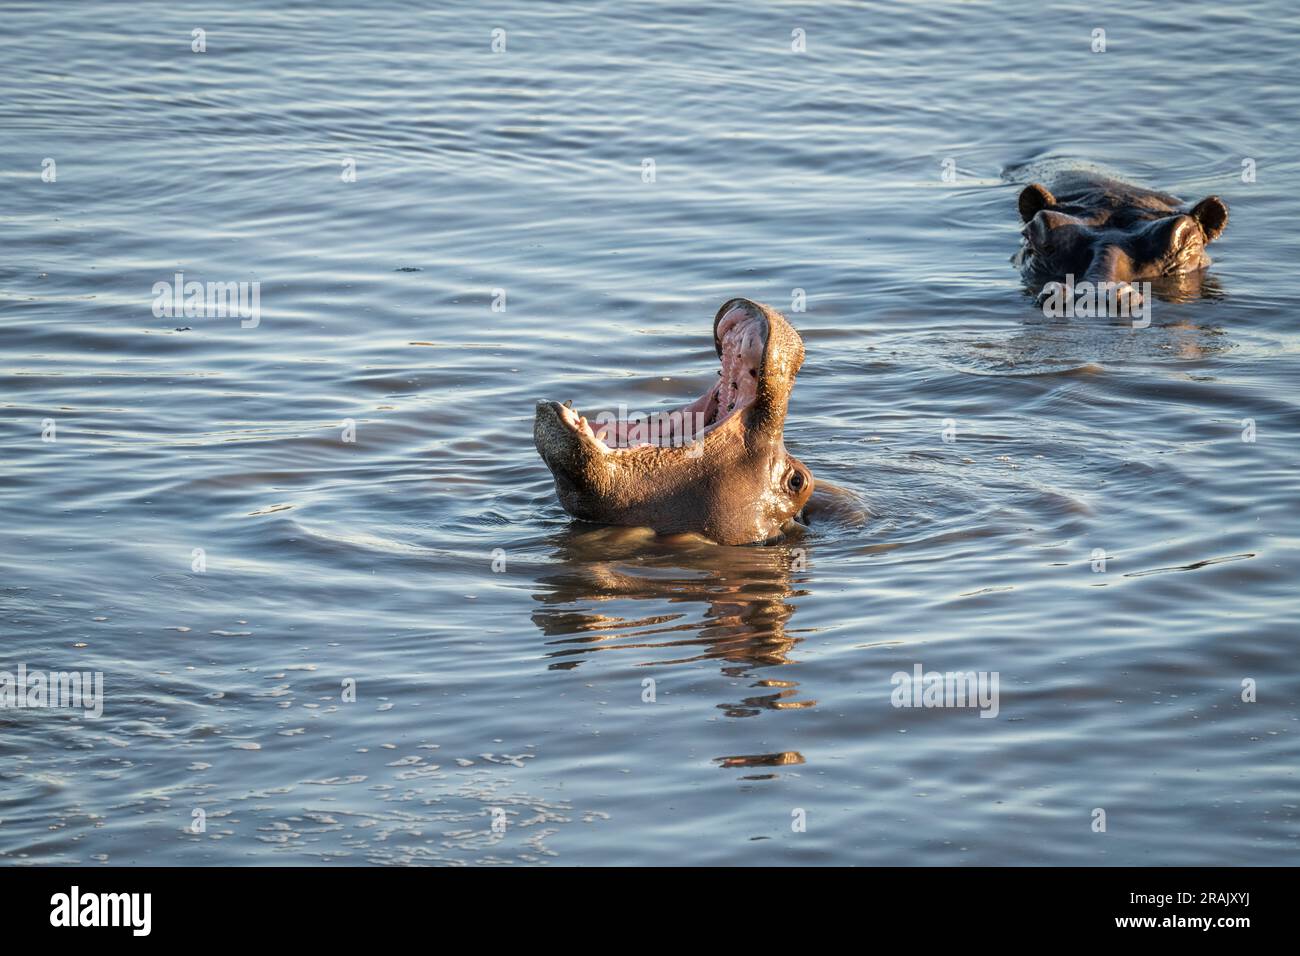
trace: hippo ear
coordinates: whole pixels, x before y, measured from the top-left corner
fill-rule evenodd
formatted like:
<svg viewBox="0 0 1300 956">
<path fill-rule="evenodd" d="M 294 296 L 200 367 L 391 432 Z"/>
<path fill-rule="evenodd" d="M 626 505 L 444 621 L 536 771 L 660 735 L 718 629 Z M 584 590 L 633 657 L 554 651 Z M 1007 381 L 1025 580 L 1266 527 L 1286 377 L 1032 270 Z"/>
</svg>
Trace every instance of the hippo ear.
<svg viewBox="0 0 1300 956">
<path fill-rule="evenodd" d="M 1041 184 L 1034 183 L 1026 187 L 1019 195 L 1018 204 L 1019 211 L 1022 221 L 1029 222 L 1040 210 L 1056 203 L 1055 197 Z"/>
<path fill-rule="evenodd" d="M 1228 210 L 1226 205 L 1218 196 L 1210 196 L 1197 203 L 1189 213 L 1201 226 L 1205 234 L 1207 242 L 1212 242 L 1221 235 L 1228 221 Z"/>
</svg>

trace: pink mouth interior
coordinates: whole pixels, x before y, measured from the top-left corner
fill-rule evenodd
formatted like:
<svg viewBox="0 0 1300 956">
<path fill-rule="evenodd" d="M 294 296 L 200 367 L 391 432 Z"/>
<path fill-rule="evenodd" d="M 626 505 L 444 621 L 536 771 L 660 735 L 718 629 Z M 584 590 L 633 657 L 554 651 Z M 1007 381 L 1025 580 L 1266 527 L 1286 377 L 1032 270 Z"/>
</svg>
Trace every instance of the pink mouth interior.
<svg viewBox="0 0 1300 956">
<path fill-rule="evenodd" d="M 682 446 L 697 441 L 754 401 L 765 341 L 765 321 L 760 317 L 750 315 L 746 309 L 738 307 L 728 312 L 718 324 L 717 332 L 722 352 L 722 364 L 717 383 L 694 402 L 669 410 L 658 409 L 637 421 L 618 421 L 612 413 L 590 421 L 566 406 L 560 406 L 560 415 L 569 427 L 590 438 L 601 452 L 617 452 L 649 447 Z"/>
</svg>

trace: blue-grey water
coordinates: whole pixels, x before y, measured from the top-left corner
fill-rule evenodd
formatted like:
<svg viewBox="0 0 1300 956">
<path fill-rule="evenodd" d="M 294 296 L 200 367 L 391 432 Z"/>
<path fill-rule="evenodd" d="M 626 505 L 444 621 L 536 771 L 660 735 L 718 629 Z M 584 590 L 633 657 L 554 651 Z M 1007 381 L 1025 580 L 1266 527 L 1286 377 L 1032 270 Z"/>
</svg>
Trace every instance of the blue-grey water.
<svg viewBox="0 0 1300 956">
<path fill-rule="evenodd" d="M 1293 864 L 1300 826 L 1297 634 L 1300 293 L 1300 17 L 1292 3 L 1231 4 L 775 3 L 761 4 L 5 3 L 0 56 L 0 667 L 103 673 L 103 716 L 49 708 L 0 710 L 0 859 L 9 864 Z M 574 399 L 579 408 L 654 407 L 698 395 L 715 372 L 709 323 L 721 301 L 742 294 L 785 310 L 807 346 L 785 433 L 791 451 L 871 513 L 866 521 L 840 516 L 776 546 L 729 548 L 571 523 L 530 438 L 534 401 Z M 1010 166 L 1084 162 L 1190 199 L 1217 193 L 1232 211 L 1202 295 L 1154 304 L 1151 325 L 1043 318 L 1009 262 L 1019 236 Z M 999 674 L 999 710 L 893 707 L 891 674 L 922 668 Z M 260 282 L 259 318 L 154 315 L 155 283 Z"/>
</svg>

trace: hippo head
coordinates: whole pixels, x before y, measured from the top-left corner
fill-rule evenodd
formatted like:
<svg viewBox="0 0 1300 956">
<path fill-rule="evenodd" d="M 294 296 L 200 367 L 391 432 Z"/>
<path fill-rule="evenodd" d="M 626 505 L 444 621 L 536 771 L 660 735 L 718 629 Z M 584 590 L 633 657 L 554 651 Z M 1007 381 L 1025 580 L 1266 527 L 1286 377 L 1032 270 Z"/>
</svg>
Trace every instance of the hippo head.
<svg viewBox="0 0 1300 956">
<path fill-rule="evenodd" d="M 1027 280 L 1040 286 L 1074 277 L 1074 282 L 1110 283 L 1133 302 L 1141 301 L 1140 293 L 1131 283 L 1146 281 L 1183 287 L 1211 262 L 1205 247 L 1221 235 L 1228 221 L 1227 205 L 1215 195 L 1190 206 L 1171 196 L 1099 177 L 1078 177 L 1055 195 L 1038 182 L 1025 186 L 1018 198 L 1023 244 L 1017 259 Z"/>
<path fill-rule="evenodd" d="M 741 297 L 722 304 L 713 321 L 713 340 L 722 365 L 718 382 L 695 402 L 630 423 L 607 413 L 589 419 L 561 403 L 544 401 L 537 404 L 534 427 L 535 446 L 554 476 L 557 494 L 564 509 L 575 518 L 606 524 L 649 527 L 662 534 L 694 532 L 722 544 L 747 544 L 774 540 L 801 511 L 813 491 L 813 478 L 807 467 L 786 451 L 782 437 L 788 402 L 804 353 L 801 338 L 778 311 Z"/>
</svg>

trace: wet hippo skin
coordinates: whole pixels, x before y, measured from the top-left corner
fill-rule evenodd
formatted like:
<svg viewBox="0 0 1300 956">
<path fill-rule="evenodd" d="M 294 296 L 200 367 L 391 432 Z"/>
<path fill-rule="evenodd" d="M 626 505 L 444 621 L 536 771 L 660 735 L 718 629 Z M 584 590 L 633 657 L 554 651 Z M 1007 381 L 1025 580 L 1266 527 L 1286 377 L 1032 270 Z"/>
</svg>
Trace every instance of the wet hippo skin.
<svg viewBox="0 0 1300 956">
<path fill-rule="evenodd" d="M 648 527 L 661 534 L 694 533 L 722 544 L 751 544 L 779 538 L 810 498 L 814 483 L 810 470 L 785 450 L 783 432 L 788 400 L 805 353 L 799 336 L 778 311 L 741 297 L 724 303 L 715 316 L 712 335 L 721 366 L 717 382 L 695 402 L 657 414 L 654 429 L 645 422 L 624 422 L 581 415 L 564 403 L 539 401 L 534 422 L 535 447 L 553 474 L 560 504 L 572 517 L 603 524 Z"/>
<path fill-rule="evenodd" d="M 1127 284 L 1145 281 L 1170 284 L 1176 288 L 1198 283 L 1199 277 L 1211 262 L 1205 248 L 1222 234 L 1228 222 L 1228 207 L 1218 196 L 1210 196 L 1190 205 L 1177 197 L 1090 172 L 1074 171 L 1057 174 L 1048 185 L 1033 183 L 1024 187 L 1017 198 L 1022 227 L 1022 247 L 1014 258 L 1030 288 L 1045 292 L 1049 283 L 1065 281 L 1118 284 L 1122 294 L 1141 301 L 1140 290 Z"/>
</svg>

